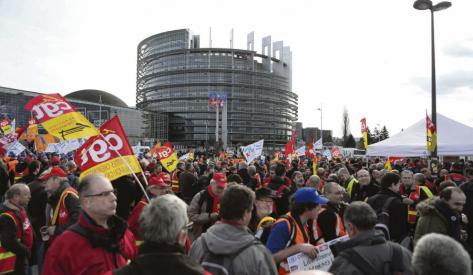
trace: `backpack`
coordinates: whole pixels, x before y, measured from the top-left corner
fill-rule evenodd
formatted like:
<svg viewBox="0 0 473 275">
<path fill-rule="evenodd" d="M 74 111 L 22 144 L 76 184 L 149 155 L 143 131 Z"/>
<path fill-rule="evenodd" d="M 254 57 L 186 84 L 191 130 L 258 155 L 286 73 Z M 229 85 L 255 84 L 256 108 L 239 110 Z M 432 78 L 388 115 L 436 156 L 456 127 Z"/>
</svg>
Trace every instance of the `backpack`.
<svg viewBox="0 0 473 275">
<path fill-rule="evenodd" d="M 229 255 L 218 255 L 211 252 L 208 247 L 205 240 L 205 236 L 202 236 L 202 240 L 201 240 L 204 252 L 204 256 L 201 262 L 201 266 L 208 272 L 214 275 L 225 275 L 234 274 L 233 269 L 233 262 L 236 257 L 249 247 L 254 245 L 261 244 L 256 238 L 252 241 L 242 247 L 235 252 Z"/>
<path fill-rule="evenodd" d="M 365 275 L 404 275 L 403 258 L 403 253 L 401 247 L 392 243 L 388 241 L 386 243 L 392 252 L 392 256 L 390 260 L 389 260 L 384 263 L 384 268 L 383 273 L 380 273 L 376 270 L 374 268 L 370 262 L 368 261 L 355 248 L 346 249 L 338 255 L 346 259 Z"/>
<path fill-rule="evenodd" d="M 382 208 L 381 208 L 376 211 L 377 217 L 377 222 L 375 226 L 375 229 L 381 231 L 385 236 L 385 240 L 390 240 L 389 226 L 390 220 L 390 215 L 388 211 L 389 207 L 391 203 L 397 197 L 389 197 L 384 203 Z"/>
<path fill-rule="evenodd" d="M 285 246 L 285 248 L 287 248 L 291 246 L 295 243 L 296 235 L 296 227 L 295 220 L 289 216 L 287 215 L 283 215 L 278 218 L 280 219 L 284 219 L 288 221 L 290 226 L 290 232 L 289 230 L 290 235 L 289 239 Z M 317 243 L 321 238 L 320 238 L 316 240 L 314 238 L 313 224 L 314 220 L 308 220 L 307 222 L 308 228 L 309 238 L 308 242 L 313 245 L 316 245 Z M 267 236 L 269 237 L 270 232 Z"/>
</svg>

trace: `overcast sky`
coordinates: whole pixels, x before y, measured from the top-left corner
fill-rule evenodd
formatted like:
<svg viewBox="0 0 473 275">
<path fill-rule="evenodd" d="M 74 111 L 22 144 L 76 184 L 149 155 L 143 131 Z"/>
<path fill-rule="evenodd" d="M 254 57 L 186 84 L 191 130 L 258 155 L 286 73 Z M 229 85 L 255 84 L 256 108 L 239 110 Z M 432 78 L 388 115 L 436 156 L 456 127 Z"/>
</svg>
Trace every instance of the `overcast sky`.
<svg viewBox="0 0 473 275">
<path fill-rule="evenodd" d="M 323 128 L 332 130 L 340 137 L 343 107 L 348 109 L 352 134 L 360 136 L 360 118 L 366 117 L 369 128 L 386 125 L 392 135 L 424 118 L 426 109 L 430 112 L 431 101 L 430 92 L 431 61 L 430 48 L 430 16 L 428 11 L 419 11 L 412 8 L 413 1 L 398 0 L 278 1 L 205 1 L 126 1 L 82 0 L 78 1 L 46 0 L 0 0 L 0 86 L 49 93 L 57 92 L 65 94 L 82 89 L 99 89 L 115 94 L 130 105 L 135 105 L 136 85 L 136 49 L 139 42 L 151 35 L 173 29 L 188 28 L 201 36 L 201 47 L 208 46 L 208 33 L 211 26 L 213 47 L 229 47 L 229 32 L 234 27 L 234 47 L 246 49 L 246 34 L 255 30 L 256 51 L 261 52 L 261 38 L 270 34 L 273 41 L 284 40 L 284 44 L 290 46 L 293 53 L 293 91 L 299 95 L 299 118 L 304 127 L 313 126 L 320 127 L 320 113 L 317 108 L 323 105 Z M 473 127 L 473 0 L 456 0 L 450 9 L 435 13 L 437 65 L 437 112 Z"/>
</svg>

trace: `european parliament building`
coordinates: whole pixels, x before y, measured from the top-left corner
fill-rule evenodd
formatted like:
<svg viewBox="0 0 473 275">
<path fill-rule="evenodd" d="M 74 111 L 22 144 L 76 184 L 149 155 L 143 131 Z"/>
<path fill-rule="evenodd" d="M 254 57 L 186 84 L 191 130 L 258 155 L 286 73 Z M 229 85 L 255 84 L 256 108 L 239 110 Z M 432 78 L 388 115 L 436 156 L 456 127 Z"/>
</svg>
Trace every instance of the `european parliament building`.
<svg viewBox="0 0 473 275">
<path fill-rule="evenodd" d="M 137 46 L 137 91 L 136 96 L 137 108 L 167 114 L 169 121 L 169 140 L 176 144 L 188 144 L 202 145 L 207 141 L 215 140 L 216 124 L 221 126 L 221 136 L 229 146 L 248 144 L 261 139 L 265 139 L 265 147 L 284 145 L 290 137 L 295 123 L 298 117 L 298 96 L 292 92 L 292 54 L 289 46 L 284 46 L 282 40 L 272 43 L 270 35 L 262 39 L 262 53 L 257 53 L 254 49 L 254 32 L 247 35 L 247 49 L 200 47 L 200 37 L 191 33 L 188 29 L 180 29 L 157 34 L 147 38 Z M 226 99 L 218 124 L 216 110 L 209 105 L 209 97 L 213 94 L 220 95 Z"/>
</svg>

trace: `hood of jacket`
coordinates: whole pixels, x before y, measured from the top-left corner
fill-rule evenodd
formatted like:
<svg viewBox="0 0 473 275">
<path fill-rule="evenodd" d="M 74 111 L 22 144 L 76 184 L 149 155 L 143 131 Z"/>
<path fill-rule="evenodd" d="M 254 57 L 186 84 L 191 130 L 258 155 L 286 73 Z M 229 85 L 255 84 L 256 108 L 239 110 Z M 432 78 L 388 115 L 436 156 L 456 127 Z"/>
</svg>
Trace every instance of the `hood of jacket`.
<svg viewBox="0 0 473 275">
<path fill-rule="evenodd" d="M 208 248 L 212 253 L 220 255 L 228 255 L 232 254 L 236 252 L 241 248 L 245 246 L 249 243 L 254 241 L 255 237 L 249 233 L 248 229 L 244 227 L 221 223 L 217 223 L 208 229 L 206 233 L 203 234 L 203 240 L 206 244 Z"/>
<path fill-rule="evenodd" d="M 421 216 L 431 215 L 432 214 L 437 211 L 435 205 L 436 203 L 440 201 L 441 200 L 437 197 L 433 197 L 424 200 L 419 203 L 416 208 L 420 215 Z"/>
</svg>

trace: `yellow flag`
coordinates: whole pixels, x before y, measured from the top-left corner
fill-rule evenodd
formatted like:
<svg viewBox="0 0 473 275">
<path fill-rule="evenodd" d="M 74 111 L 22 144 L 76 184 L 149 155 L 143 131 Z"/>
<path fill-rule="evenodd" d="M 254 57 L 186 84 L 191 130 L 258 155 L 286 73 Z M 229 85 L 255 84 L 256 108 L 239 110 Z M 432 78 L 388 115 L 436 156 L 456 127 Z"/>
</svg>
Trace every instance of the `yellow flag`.
<svg viewBox="0 0 473 275">
<path fill-rule="evenodd" d="M 384 166 L 387 171 L 391 172 L 392 170 L 391 161 L 390 163 L 389 157 L 386 161 L 385 166 Z"/>
<path fill-rule="evenodd" d="M 312 167 L 313 171 L 313 175 L 317 175 L 317 158 L 316 156 L 313 160 Z"/>
<path fill-rule="evenodd" d="M 177 167 L 177 165 L 179 161 L 176 152 L 174 152 L 172 148 L 166 146 L 162 146 L 158 148 L 157 147 L 156 152 L 158 158 L 165 169 L 169 172 L 173 172 Z"/>
</svg>

